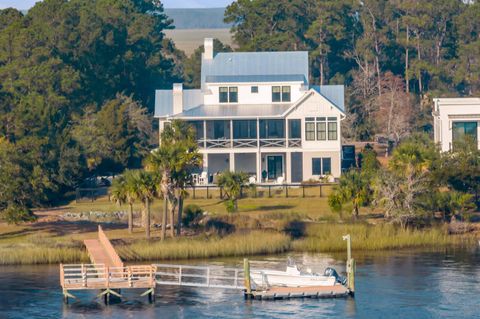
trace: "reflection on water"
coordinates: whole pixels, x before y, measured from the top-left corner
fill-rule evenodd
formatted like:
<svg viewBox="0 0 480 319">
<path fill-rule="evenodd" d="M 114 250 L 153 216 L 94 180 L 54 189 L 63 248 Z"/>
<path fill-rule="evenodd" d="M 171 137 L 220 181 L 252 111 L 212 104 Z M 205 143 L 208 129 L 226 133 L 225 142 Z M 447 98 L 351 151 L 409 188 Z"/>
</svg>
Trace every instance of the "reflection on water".
<svg viewBox="0 0 480 319">
<path fill-rule="evenodd" d="M 356 299 L 313 299 L 277 301 L 246 301 L 239 291 L 197 288 L 163 287 L 157 289 L 157 303 L 149 304 L 144 297 L 138 296 L 142 291 L 123 291 L 124 299 L 114 302 L 108 307 L 96 299 L 96 292 L 91 291 L 74 293 L 81 299 L 68 305 L 63 304 L 59 281 L 58 266 L 28 266 L 0 267 L 0 318 L 189 318 L 324 318 L 329 317 L 358 318 L 479 318 L 478 297 L 480 293 L 480 251 L 450 250 L 439 252 L 424 252 L 412 251 L 353 254 L 357 260 Z M 306 254 L 293 256 L 314 272 L 323 272 L 324 268 L 332 266 L 341 272 L 345 271 L 343 255 Z M 252 268 L 263 268 L 284 269 L 286 256 L 252 258 Z M 241 258 L 189 262 L 193 264 L 210 264 L 241 267 Z"/>
</svg>

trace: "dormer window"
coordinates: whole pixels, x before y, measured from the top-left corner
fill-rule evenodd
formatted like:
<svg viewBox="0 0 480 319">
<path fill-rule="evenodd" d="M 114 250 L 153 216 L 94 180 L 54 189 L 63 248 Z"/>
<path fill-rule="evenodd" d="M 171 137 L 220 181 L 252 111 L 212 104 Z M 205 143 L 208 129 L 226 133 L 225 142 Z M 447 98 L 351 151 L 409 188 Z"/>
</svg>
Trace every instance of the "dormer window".
<svg viewBox="0 0 480 319">
<path fill-rule="evenodd" d="M 272 86 L 272 102 L 289 102 L 291 101 L 290 86 Z"/>
<path fill-rule="evenodd" d="M 238 103 L 238 87 L 220 87 L 219 90 L 219 102 L 222 103 Z"/>
</svg>

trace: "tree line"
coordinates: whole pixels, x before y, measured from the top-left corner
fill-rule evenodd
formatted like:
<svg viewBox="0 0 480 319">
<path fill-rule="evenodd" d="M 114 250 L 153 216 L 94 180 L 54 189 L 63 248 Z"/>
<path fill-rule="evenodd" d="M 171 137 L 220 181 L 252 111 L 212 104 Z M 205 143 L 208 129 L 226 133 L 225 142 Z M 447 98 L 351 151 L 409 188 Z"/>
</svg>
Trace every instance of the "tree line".
<svg viewBox="0 0 480 319">
<path fill-rule="evenodd" d="M 382 136 L 396 143 L 412 132 L 431 129 L 431 98 L 439 96 L 471 96 L 480 94 L 480 3 L 476 1 L 448 0 L 429 1 L 415 0 L 280 0 L 276 1 L 260 0 L 237 0 L 226 8 L 225 21 L 233 24 L 232 31 L 235 42 L 242 51 L 309 50 L 311 82 L 318 84 L 345 84 L 347 89 L 347 118 L 344 122 L 345 137 L 356 140 L 370 140 L 378 136 Z"/>
</svg>

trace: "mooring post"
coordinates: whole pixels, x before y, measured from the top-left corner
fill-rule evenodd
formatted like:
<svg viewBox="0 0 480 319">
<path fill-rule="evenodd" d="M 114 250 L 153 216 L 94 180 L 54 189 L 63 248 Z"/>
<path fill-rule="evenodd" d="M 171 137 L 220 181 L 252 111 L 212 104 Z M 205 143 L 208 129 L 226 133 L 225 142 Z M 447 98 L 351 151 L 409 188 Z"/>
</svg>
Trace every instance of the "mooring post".
<svg viewBox="0 0 480 319">
<path fill-rule="evenodd" d="M 356 269 L 355 261 L 351 256 L 351 238 L 350 234 L 348 234 L 342 237 L 342 239 L 347 241 L 347 260 L 346 264 L 347 278 L 347 288 L 349 289 L 350 293 L 353 297 L 355 289 L 355 267 Z"/>
<path fill-rule="evenodd" d="M 251 298 L 251 284 L 250 271 L 250 267 L 249 260 L 246 258 L 244 258 L 244 277 L 245 293 L 245 297 L 247 298 Z"/>
</svg>

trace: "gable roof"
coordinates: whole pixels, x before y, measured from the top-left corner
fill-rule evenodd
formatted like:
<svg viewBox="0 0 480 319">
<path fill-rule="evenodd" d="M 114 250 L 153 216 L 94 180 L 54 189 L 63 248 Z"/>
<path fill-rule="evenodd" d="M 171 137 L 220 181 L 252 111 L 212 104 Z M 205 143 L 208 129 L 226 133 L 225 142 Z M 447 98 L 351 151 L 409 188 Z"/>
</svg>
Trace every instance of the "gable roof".
<svg viewBox="0 0 480 319">
<path fill-rule="evenodd" d="M 207 77 L 212 76 L 234 76 L 238 77 L 247 76 L 270 76 L 303 75 L 304 81 L 308 80 L 308 51 L 281 51 L 279 52 L 239 52 L 217 53 L 213 59 L 204 59 L 202 55 L 201 76 L 201 86 L 204 87 Z"/>
<path fill-rule="evenodd" d="M 338 108 L 344 113 L 345 113 L 344 90 L 344 86 L 342 85 L 325 85 L 321 86 L 317 85 L 311 85 L 310 88 L 314 90 L 321 95 L 331 102 L 334 105 Z"/>
<path fill-rule="evenodd" d="M 167 116 L 172 115 L 173 111 L 173 90 L 155 90 L 155 108 L 154 117 L 163 117 Z M 197 106 L 203 103 L 203 92 L 199 89 L 183 89 L 183 99 L 184 111 Z"/>
<path fill-rule="evenodd" d="M 205 83 L 249 83 L 272 82 L 301 82 L 306 83 L 305 75 L 299 74 L 280 74 L 278 75 L 272 74 L 268 75 L 236 75 L 238 76 L 230 75 L 210 75 L 206 76 Z"/>
</svg>

